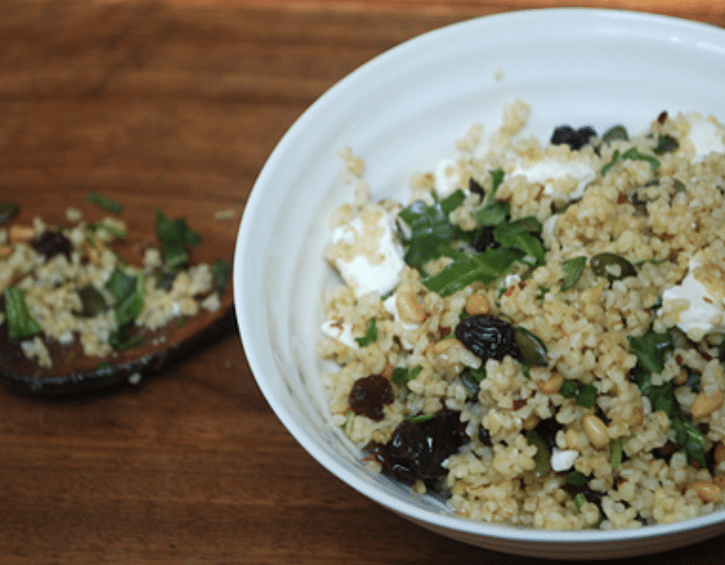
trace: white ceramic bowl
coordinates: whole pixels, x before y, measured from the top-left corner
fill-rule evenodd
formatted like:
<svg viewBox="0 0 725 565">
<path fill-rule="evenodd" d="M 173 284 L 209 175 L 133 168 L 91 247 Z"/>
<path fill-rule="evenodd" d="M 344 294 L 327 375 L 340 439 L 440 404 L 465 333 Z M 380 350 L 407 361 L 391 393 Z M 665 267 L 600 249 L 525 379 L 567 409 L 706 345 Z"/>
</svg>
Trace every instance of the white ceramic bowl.
<svg viewBox="0 0 725 565">
<path fill-rule="evenodd" d="M 514 12 L 467 21 L 428 33 L 402 44 L 367 63 L 331 88 L 300 117 L 274 150 L 256 182 L 241 223 L 234 266 L 235 302 L 243 344 L 251 368 L 271 407 L 300 444 L 330 472 L 371 499 L 426 528 L 468 543 L 508 553 L 550 558 L 591 559 L 639 555 L 693 543 L 725 532 L 725 511 L 675 524 L 620 531 L 556 532 L 497 526 L 454 517 L 433 499 L 410 494 L 409 489 L 365 469 L 357 452 L 339 431 L 330 426 L 314 348 L 322 318 L 321 293 L 335 279 L 321 257 L 327 236 L 326 215 L 335 205 L 351 199 L 350 189 L 341 182 L 342 164 L 334 151 L 346 144 L 367 161 L 366 175 L 376 199 L 388 196 L 406 197 L 403 188 L 411 172 L 425 169 L 452 150 L 454 141 L 474 122 L 481 122 L 489 132 L 498 124 L 502 105 L 520 96 L 534 107 L 528 129 L 545 140 L 559 123 L 592 124 L 599 132 L 619 121 L 635 131 L 643 130 L 661 111 L 696 110 L 725 118 L 725 31 L 712 26 L 641 13 L 579 9 Z"/>
</svg>

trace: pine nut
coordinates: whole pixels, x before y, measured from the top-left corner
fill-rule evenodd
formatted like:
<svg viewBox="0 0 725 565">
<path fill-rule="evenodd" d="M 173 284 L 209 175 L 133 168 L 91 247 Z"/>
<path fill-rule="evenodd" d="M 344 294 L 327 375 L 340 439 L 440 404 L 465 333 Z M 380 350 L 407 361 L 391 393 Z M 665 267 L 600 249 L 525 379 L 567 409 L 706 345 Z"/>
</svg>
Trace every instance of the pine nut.
<svg viewBox="0 0 725 565">
<path fill-rule="evenodd" d="M 528 431 L 532 430 L 540 423 L 541 419 L 536 413 L 532 413 L 522 421 L 522 428 Z"/>
<path fill-rule="evenodd" d="M 721 440 L 715 445 L 714 452 L 714 459 L 717 464 L 721 463 L 725 461 L 725 443 Z"/>
<path fill-rule="evenodd" d="M 402 321 L 413 324 L 420 324 L 426 319 L 426 313 L 416 294 L 408 291 L 402 291 L 397 293 L 396 298 L 396 308 Z"/>
<path fill-rule="evenodd" d="M 483 294 L 479 292 L 475 292 L 466 299 L 465 306 L 466 312 L 470 315 L 479 315 L 488 314 L 490 311 L 490 303 L 487 297 Z"/>
<path fill-rule="evenodd" d="M 388 380 L 391 380 L 394 370 L 394 366 L 387 362 L 381 374 L 383 376 Z"/>
<path fill-rule="evenodd" d="M 601 450 L 608 446 L 610 439 L 607 428 L 603 421 L 593 414 L 588 414 L 583 418 L 582 423 L 584 432 L 591 445 L 596 449 Z"/>
<path fill-rule="evenodd" d="M 29 243 L 36 236 L 36 232 L 34 228 L 30 226 L 17 225 L 13 225 L 8 228 L 8 233 L 10 240 L 14 242 L 25 243 Z"/>
<path fill-rule="evenodd" d="M 451 348 L 461 346 L 459 347 L 463 347 L 463 343 L 459 340 L 455 338 L 450 338 L 446 339 L 443 339 L 434 344 L 431 350 L 433 354 L 437 355 L 441 355 L 449 352 Z"/>
<path fill-rule="evenodd" d="M 541 381 L 537 383 L 537 390 L 541 393 L 547 395 L 558 393 L 560 391 L 565 379 L 560 373 L 554 372 L 547 380 Z"/>
<path fill-rule="evenodd" d="M 702 500 L 706 503 L 714 503 L 722 501 L 723 493 L 722 489 L 713 482 L 704 480 L 700 480 L 689 484 L 687 488 L 695 490 Z"/>
<path fill-rule="evenodd" d="M 709 415 L 717 409 L 723 404 L 723 393 L 719 390 L 715 395 L 710 396 L 703 390 L 701 390 L 696 397 L 691 407 L 691 414 L 694 419 L 699 419 Z"/>
</svg>

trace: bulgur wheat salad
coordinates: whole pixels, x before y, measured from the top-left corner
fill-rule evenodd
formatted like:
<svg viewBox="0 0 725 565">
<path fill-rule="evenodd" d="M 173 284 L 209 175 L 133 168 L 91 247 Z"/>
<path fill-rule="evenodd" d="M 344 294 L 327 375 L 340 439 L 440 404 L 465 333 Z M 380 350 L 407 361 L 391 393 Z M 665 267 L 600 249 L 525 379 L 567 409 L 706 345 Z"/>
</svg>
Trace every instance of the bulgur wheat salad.
<svg viewBox="0 0 725 565">
<path fill-rule="evenodd" d="M 230 272 L 230 263 L 219 260 L 209 263 L 191 261 L 191 249 L 202 243 L 202 236 L 188 226 L 183 218 L 171 218 L 156 210 L 155 242 L 129 241 L 122 205 L 93 191 L 85 199 L 106 213 L 97 221 L 87 221 L 79 208 L 67 208 L 65 224 L 51 225 L 36 215 L 31 222 L 17 220 L 19 206 L 12 202 L 1 203 L 0 209 L 0 373 L 4 381 L 14 384 L 25 381 L 37 390 L 50 381 L 68 377 L 68 392 L 79 388 L 80 380 L 107 384 L 116 371 L 133 384 L 141 379 L 141 367 L 165 361 L 169 348 L 179 346 L 171 336 L 186 338 L 185 333 L 200 333 L 228 307 L 220 301 Z M 123 248 L 138 256 L 138 265 L 125 260 L 119 252 Z M 94 373 L 94 380 L 83 376 Z"/>
<path fill-rule="evenodd" d="M 654 115 L 649 129 L 636 135 L 617 124 L 599 134 L 591 126 L 560 125 L 545 143 L 523 132 L 531 107 L 518 99 L 503 108 L 501 126 L 486 137 L 482 125 L 474 125 L 456 144 L 456 156 L 412 177 L 410 202 L 371 201 L 362 159 L 349 148 L 340 151 L 355 198 L 335 211 L 325 256 L 344 282 L 325 291 L 320 358 L 336 365 L 320 375 L 329 395 L 332 421 L 361 449 L 366 463 L 410 486 L 416 493 L 442 495 L 456 514 L 478 521 L 546 529 L 627 528 L 678 521 L 722 509 L 725 480 L 725 129 L 715 118 L 693 111 Z"/>
</svg>

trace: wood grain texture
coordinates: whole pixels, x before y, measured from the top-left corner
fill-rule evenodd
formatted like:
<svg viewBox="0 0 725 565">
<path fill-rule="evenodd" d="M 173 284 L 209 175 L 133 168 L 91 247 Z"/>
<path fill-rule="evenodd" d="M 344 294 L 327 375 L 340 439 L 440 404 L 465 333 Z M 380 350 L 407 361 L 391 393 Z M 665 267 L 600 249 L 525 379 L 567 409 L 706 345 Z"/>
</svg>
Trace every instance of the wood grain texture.
<svg viewBox="0 0 725 565">
<path fill-rule="evenodd" d="M 132 229 L 147 230 L 157 206 L 169 214 L 185 216 L 194 227 L 220 241 L 220 253 L 231 258 L 239 218 L 254 181 L 268 154 L 289 126 L 328 87 L 368 59 L 414 35 L 473 15 L 550 4 L 547 0 L 536 2 L 281 2 L 113 2 L 34 0 L 5 0 L 0 6 L 0 198 L 20 200 L 27 222 L 35 215 L 58 219 L 67 205 L 76 205 L 91 188 L 124 202 Z M 428 532 L 375 505 L 326 472 L 294 441 L 271 411 L 253 380 L 237 335 L 233 333 L 139 387 L 67 400 L 39 400 L 0 390 L 0 562 L 4 564 L 204 564 L 521 563 L 538 562 L 475 549 Z M 723 9 L 710 3 L 651 2 L 607 2 L 608 7 L 629 5 L 723 24 Z M 725 559 L 722 538 L 659 556 L 661 564 L 718 563 Z M 216 219 L 215 211 L 235 210 L 232 219 Z"/>
</svg>

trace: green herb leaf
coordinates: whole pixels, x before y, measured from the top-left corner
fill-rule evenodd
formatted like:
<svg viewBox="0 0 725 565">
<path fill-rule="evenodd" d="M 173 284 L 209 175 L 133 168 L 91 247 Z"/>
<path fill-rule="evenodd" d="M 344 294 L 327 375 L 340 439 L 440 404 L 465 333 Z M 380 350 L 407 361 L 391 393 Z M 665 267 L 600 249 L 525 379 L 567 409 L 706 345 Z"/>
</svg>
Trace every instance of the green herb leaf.
<svg viewBox="0 0 725 565">
<path fill-rule="evenodd" d="M 586 485 L 587 481 L 587 476 L 582 473 L 578 471 L 571 471 L 567 476 L 567 482 L 573 486 L 582 486 Z"/>
<path fill-rule="evenodd" d="M 620 156 L 620 152 L 618 149 L 613 152 L 612 159 L 606 164 L 602 167 L 601 172 L 601 176 L 605 176 L 610 169 L 619 161 Z"/>
<path fill-rule="evenodd" d="M 674 418 L 671 423 L 672 427 L 675 431 L 677 445 L 686 455 L 689 463 L 696 462 L 703 468 L 707 468 L 707 463 L 705 457 L 705 441 L 702 433 L 698 426 L 688 419 L 682 418 Z"/>
<path fill-rule="evenodd" d="M 493 203 L 495 195 L 498 189 L 502 183 L 504 179 L 504 170 L 499 169 L 488 171 L 492 179 L 492 188 L 489 194 L 488 198 L 487 203 Z"/>
<path fill-rule="evenodd" d="M 478 281 L 487 284 L 494 281 L 507 271 L 513 263 L 522 258 L 520 254 L 498 249 L 488 249 L 483 252 L 473 252 L 463 255 L 436 274 L 423 278 L 421 282 L 427 288 L 443 297 L 451 295 L 472 283 Z"/>
<path fill-rule="evenodd" d="M 24 339 L 39 334 L 41 329 L 38 323 L 31 315 L 24 297 L 28 290 L 16 288 L 6 288 L 4 294 L 6 320 L 8 327 L 8 339 Z"/>
<path fill-rule="evenodd" d="M 406 419 L 409 423 L 419 423 L 427 421 L 432 419 L 436 417 L 436 413 L 426 413 L 428 414 L 423 414 L 412 416 L 407 416 Z"/>
<path fill-rule="evenodd" d="M 401 385 L 406 384 L 410 381 L 416 378 L 423 368 L 422 365 L 418 365 L 410 369 L 407 369 L 403 367 L 396 367 L 393 371 L 391 379 L 393 383 Z"/>
<path fill-rule="evenodd" d="M 368 346 L 377 341 L 378 335 L 376 323 L 376 319 L 373 317 L 368 320 L 366 327 L 366 333 L 364 337 L 356 338 L 354 339 L 360 347 L 364 347 Z"/>
<path fill-rule="evenodd" d="M 466 195 L 459 189 L 444 199 L 436 202 L 431 207 L 421 201 L 414 202 L 399 212 L 399 217 L 410 227 L 411 233 L 404 259 L 407 264 L 414 267 L 421 266 L 427 262 L 440 256 L 439 248 L 445 244 L 449 244 L 460 230 L 449 219 L 449 214 L 463 203 Z"/>
<path fill-rule="evenodd" d="M 580 513 L 584 505 L 587 501 L 586 496 L 584 492 L 580 492 L 575 495 L 573 500 L 576 507 Z"/>
<path fill-rule="evenodd" d="M 574 287 L 581 277 L 585 268 L 587 260 L 586 256 L 580 256 L 568 259 L 563 262 L 562 266 L 564 273 L 564 278 L 562 279 L 561 290 L 566 291 Z"/>
<path fill-rule="evenodd" d="M 161 243 L 161 250 L 165 264 L 168 269 L 174 269 L 182 267 L 188 263 L 189 255 L 186 246 L 188 245 L 195 246 L 201 243 L 201 237 L 199 233 L 191 229 L 183 218 L 176 218 L 172 220 L 167 217 L 159 210 L 157 210 L 156 219 L 156 233 Z"/>
<path fill-rule="evenodd" d="M 475 212 L 474 215 L 479 224 L 485 227 L 495 226 L 503 222 L 509 216 L 511 205 L 509 202 L 494 202 L 489 204 L 488 204 L 481 209 Z"/>
<path fill-rule="evenodd" d="M 541 265 L 545 263 L 545 252 L 542 244 L 539 238 L 535 235 L 541 232 L 541 224 L 536 218 L 532 216 L 505 223 L 501 223 L 494 228 L 494 237 L 502 246 L 515 249 L 525 254 L 534 258 L 536 265 Z"/>
<path fill-rule="evenodd" d="M 598 392 L 597 388 L 593 385 L 589 384 L 584 384 L 580 389 L 576 397 L 576 404 L 585 408 L 591 408 L 595 405 Z"/>
<path fill-rule="evenodd" d="M 119 214 L 124 210 L 122 204 L 95 191 L 91 191 L 85 196 L 84 200 L 112 213 Z"/>
<path fill-rule="evenodd" d="M 625 438 L 620 437 L 611 440 L 609 444 L 609 461 L 612 468 L 615 469 L 621 464 L 623 457 L 623 446 Z"/>
<path fill-rule="evenodd" d="M 230 262 L 217 259 L 213 263 L 211 267 L 212 275 L 215 289 L 220 293 L 224 291 L 227 285 L 232 268 L 232 266 Z"/>
<path fill-rule="evenodd" d="M 628 336 L 630 350 L 637 358 L 638 364 L 648 372 L 660 373 L 664 370 L 665 358 L 667 352 L 672 350 L 674 346 L 672 335 L 668 331 L 661 333 L 650 331 L 640 337 Z"/>
<path fill-rule="evenodd" d="M 632 147 L 623 153 L 621 157 L 624 159 L 639 160 L 648 162 L 652 171 L 655 171 L 660 165 L 660 161 L 653 156 L 649 155 L 639 152 L 636 147 Z"/>
<path fill-rule="evenodd" d="M 576 382 L 567 378 L 562 384 L 560 391 L 561 396 L 565 398 L 575 398 L 579 388 Z"/>
</svg>

